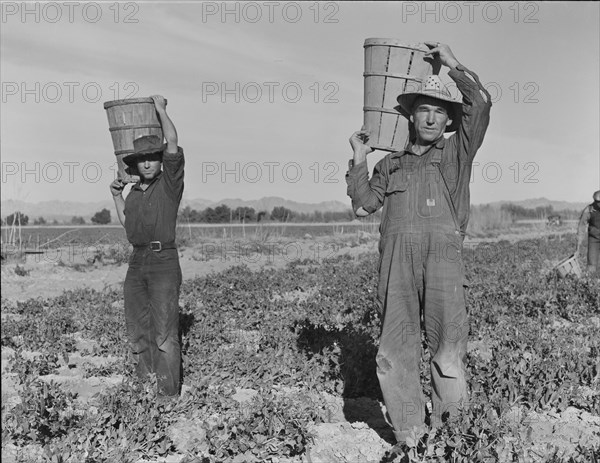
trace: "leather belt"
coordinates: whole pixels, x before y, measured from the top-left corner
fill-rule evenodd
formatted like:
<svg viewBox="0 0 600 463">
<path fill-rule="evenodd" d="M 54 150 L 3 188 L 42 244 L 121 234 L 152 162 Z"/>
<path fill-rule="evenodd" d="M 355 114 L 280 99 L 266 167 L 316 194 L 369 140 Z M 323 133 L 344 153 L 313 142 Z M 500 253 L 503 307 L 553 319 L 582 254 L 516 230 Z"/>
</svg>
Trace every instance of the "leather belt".
<svg viewBox="0 0 600 463">
<path fill-rule="evenodd" d="M 159 241 L 152 241 L 145 244 L 137 245 L 133 245 L 134 249 L 147 249 L 151 250 L 155 252 L 159 252 L 166 249 L 176 249 L 176 245 L 175 242 L 162 243 Z"/>
</svg>

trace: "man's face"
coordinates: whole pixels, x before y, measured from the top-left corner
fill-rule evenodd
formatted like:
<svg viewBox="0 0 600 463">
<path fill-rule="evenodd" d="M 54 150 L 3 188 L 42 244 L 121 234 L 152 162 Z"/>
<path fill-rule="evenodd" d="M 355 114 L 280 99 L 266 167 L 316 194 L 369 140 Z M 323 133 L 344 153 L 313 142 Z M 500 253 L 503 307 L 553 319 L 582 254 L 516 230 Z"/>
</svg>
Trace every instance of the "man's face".
<svg viewBox="0 0 600 463">
<path fill-rule="evenodd" d="M 437 99 L 425 96 L 419 96 L 415 101 L 410 119 L 414 126 L 417 137 L 417 143 L 422 144 L 430 144 L 438 139 L 444 133 L 446 128 L 452 121 L 449 117 L 448 109 L 444 102 Z"/>
<path fill-rule="evenodd" d="M 156 177 L 161 170 L 161 153 L 150 153 L 138 159 L 137 165 L 137 169 L 141 178 L 145 181 L 150 181 Z"/>
</svg>

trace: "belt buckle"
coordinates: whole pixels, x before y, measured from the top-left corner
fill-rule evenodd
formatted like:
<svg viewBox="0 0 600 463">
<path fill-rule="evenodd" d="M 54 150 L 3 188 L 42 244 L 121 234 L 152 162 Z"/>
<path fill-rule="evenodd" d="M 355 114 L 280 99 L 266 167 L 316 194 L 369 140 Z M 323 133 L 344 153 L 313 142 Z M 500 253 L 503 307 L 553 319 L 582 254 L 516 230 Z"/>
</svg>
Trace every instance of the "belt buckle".
<svg viewBox="0 0 600 463">
<path fill-rule="evenodd" d="M 151 241 L 150 244 L 150 248 L 152 251 L 159 252 L 162 250 L 162 246 L 160 241 Z"/>
</svg>

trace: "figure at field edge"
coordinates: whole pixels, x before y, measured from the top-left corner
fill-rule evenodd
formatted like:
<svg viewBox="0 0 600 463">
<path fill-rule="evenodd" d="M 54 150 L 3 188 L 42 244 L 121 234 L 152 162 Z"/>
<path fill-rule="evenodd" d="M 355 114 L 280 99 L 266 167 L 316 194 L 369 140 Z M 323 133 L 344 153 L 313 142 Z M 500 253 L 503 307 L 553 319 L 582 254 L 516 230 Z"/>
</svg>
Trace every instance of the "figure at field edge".
<svg viewBox="0 0 600 463">
<path fill-rule="evenodd" d="M 582 212 L 578 223 L 577 234 L 577 247 L 576 256 L 583 245 L 585 235 L 585 229 L 587 225 L 587 236 L 588 240 L 587 249 L 587 272 L 597 272 L 600 268 L 600 189 L 593 194 L 593 202 L 585 207 Z"/>
</svg>

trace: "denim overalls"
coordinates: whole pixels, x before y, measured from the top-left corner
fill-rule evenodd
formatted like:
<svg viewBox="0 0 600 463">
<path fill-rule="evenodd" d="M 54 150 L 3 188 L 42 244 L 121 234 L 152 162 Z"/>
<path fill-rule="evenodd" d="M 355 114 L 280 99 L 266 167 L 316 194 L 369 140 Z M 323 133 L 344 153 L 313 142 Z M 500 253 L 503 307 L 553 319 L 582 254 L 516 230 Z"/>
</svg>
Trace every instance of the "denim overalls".
<svg viewBox="0 0 600 463">
<path fill-rule="evenodd" d="M 421 328 L 423 324 L 432 360 L 431 367 L 433 415 L 432 424 L 437 426 L 445 413 L 454 414 L 467 396 L 465 361 L 468 325 L 463 284 L 462 238 L 448 189 L 440 170 L 441 151 L 434 149 L 419 157 L 406 151 L 393 157 L 385 193 L 381 227 L 378 298 L 382 306 L 383 324 L 377 359 L 377 372 L 388 412 L 395 429 L 396 438 L 400 441 L 405 440 L 413 426 L 423 427 L 424 423 L 425 403 L 420 382 Z"/>
</svg>

